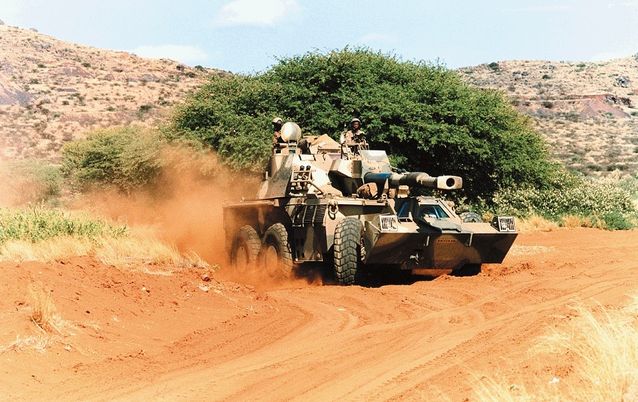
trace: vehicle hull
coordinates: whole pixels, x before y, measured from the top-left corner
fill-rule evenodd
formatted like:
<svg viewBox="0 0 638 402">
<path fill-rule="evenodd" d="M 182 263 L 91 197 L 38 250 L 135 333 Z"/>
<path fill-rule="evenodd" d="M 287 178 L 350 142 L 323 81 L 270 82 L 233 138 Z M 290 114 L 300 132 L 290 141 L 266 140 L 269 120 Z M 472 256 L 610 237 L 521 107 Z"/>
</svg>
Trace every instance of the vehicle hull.
<svg viewBox="0 0 638 402">
<path fill-rule="evenodd" d="M 379 233 L 374 240 L 366 244 L 365 264 L 393 265 L 400 264 L 403 269 L 431 268 L 458 269 L 468 264 L 501 263 L 517 237 L 517 233 L 449 233 L 405 232 L 403 233 Z"/>
</svg>

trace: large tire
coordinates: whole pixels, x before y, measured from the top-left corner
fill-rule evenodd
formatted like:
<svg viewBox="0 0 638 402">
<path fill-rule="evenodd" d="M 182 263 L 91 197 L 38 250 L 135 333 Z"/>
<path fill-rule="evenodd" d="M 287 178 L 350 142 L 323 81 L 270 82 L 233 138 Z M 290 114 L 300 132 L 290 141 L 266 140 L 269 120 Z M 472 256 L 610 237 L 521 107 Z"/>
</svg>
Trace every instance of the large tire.
<svg viewBox="0 0 638 402">
<path fill-rule="evenodd" d="M 258 234 L 254 228 L 248 225 L 245 225 L 240 228 L 233 240 L 230 256 L 231 265 L 236 269 L 240 271 L 247 271 L 250 267 L 254 267 L 257 262 L 261 246 L 261 242 Z"/>
<path fill-rule="evenodd" d="M 286 227 L 280 223 L 276 223 L 269 227 L 264 234 L 261 250 L 261 260 L 265 268 L 272 276 L 280 278 L 289 278 L 293 276 L 293 261 L 291 249 L 288 239 L 288 233 Z"/>
<path fill-rule="evenodd" d="M 361 258 L 361 240 L 363 228 L 361 221 L 355 218 L 346 218 L 337 224 L 335 231 L 334 242 L 334 268 L 335 278 L 338 284 L 343 285 L 352 285 L 356 283 L 357 273 Z"/>
</svg>

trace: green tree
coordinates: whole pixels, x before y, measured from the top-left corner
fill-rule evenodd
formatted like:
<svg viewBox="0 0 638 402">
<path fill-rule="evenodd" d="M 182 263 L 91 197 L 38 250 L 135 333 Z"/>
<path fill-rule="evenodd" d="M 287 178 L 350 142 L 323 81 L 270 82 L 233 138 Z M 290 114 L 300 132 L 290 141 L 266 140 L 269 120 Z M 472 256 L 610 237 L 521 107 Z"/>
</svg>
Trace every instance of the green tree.
<svg viewBox="0 0 638 402">
<path fill-rule="evenodd" d="M 553 168 L 543 141 L 532 129 L 529 120 L 517 113 L 500 92 L 472 88 L 462 82 L 456 73 L 441 66 L 420 62 L 402 61 L 395 57 L 362 49 L 346 49 L 325 54 L 313 52 L 301 56 L 283 59 L 265 73 L 249 76 L 233 76 L 215 77 L 195 94 L 176 113 L 173 130 L 175 136 L 195 138 L 209 144 L 234 167 L 261 170 L 269 154 L 270 120 L 277 115 L 297 122 L 306 133 L 329 134 L 336 139 L 352 116 L 361 117 L 371 146 L 386 149 L 400 168 L 427 172 L 433 175 L 446 174 L 461 175 L 465 181 L 464 195 L 471 200 L 490 198 L 498 189 L 513 185 L 537 187 L 544 187 Z"/>
</svg>

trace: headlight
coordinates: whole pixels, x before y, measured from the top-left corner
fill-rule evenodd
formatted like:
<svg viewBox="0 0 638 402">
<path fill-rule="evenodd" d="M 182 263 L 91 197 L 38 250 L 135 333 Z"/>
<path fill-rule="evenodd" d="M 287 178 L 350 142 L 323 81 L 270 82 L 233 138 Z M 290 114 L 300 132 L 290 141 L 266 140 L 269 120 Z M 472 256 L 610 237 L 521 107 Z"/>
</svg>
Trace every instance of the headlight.
<svg viewBox="0 0 638 402">
<path fill-rule="evenodd" d="M 396 232 L 398 229 L 398 219 L 396 215 L 381 215 L 380 218 L 380 228 L 382 232 Z"/>
<path fill-rule="evenodd" d="M 495 216 L 492 220 L 491 225 L 498 230 L 502 232 L 516 232 L 514 217 L 507 217 Z"/>
</svg>

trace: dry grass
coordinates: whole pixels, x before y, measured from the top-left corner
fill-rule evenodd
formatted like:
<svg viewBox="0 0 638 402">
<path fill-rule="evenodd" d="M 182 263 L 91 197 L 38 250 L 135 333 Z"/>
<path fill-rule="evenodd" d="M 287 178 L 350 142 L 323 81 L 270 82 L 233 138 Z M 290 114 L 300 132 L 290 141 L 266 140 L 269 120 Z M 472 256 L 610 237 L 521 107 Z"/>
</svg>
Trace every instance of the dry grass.
<svg viewBox="0 0 638 402">
<path fill-rule="evenodd" d="M 194 253 L 183 255 L 173 246 L 164 243 L 154 237 L 132 234 L 131 236 L 114 238 L 108 237 L 93 239 L 76 238 L 68 236 L 58 237 L 37 242 L 18 240 L 12 240 L 0 245 L 0 261 L 33 261 L 50 262 L 75 256 L 93 256 L 103 263 L 122 268 L 140 265 L 169 265 L 177 268 L 196 267 L 207 267 L 207 263 Z"/>
<path fill-rule="evenodd" d="M 558 228 L 558 224 L 554 222 L 537 215 L 533 215 L 527 218 L 518 219 L 516 223 L 518 231 L 523 233 L 528 232 L 533 232 L 540 231 L 547 232 L 555 230 Z"/>
<path fill-rule="evenodd" d="M 167 244 L 150 235 L 135 235 L 125 238 L 111 238 L 102 240 L 95 250 L 94 255 L 103 263 L 120 267 L 130 266 L 143 264 L 146 265 L 168 265 L 181 268 L 192 267 L 199 267 L 204 268 L 209 266 L 196 253 L 181 254 L 177 248 Z"/>
<path fill-rule="evenodd" d="M 604 220 L 597 216 L 583 217 L 572 215 L 568 215 L 561 218 L 560 226 L 569 228 L 582 227 L 589 228 L 606 229 L 607 226 Z"/>
<path fill-rule="evenodd" d="M 555 230 L 560 227 L 573 228 L 583 227 L 588 228 L 607 229 L 606 223 L 602 218 L 595 216 L 591 216 L 585 217 L 573 215 L 567 215 L 560 218 L 560 222 L 558 223 L 538 215 L 533 215 L 526 218 L 519 218 L 516 222 L 518 231 L 522 233 L 537 232 L 549 232 Z"/>
<path fill-rule="evenodd" d="M 0 261 L 13 261 L 17 262 L 26 261 L 33 261 L 50 262 L 70 256 L 79 256 L 90 255 L 95 246 L 92 241 L 85 239 L 79 239 L 68 236 L 39 241 L 35 243 L 29 241 L 19 240 L 10 240 L 0 246 Z"/>
<path fill-rule="evenodd" d="M 75 335 L 76 326 L 70 322 L 63 320 L 54 303 L 51 291 L 45 288 L 42 284 L 32 283 L 27 290 L 28 303 L 30 307 L 28 319 L 37 329 L 38 333 L 34 335 L 23 336 L 17 335 L 15 340 L 6 345 L 0 347 L 0 353 L 4 353 L 8 351 L 16 351 L 33 350 L 43 353 L 48 349 L 64 338 L 71 335 Z"/>
<path fill-rule="evenodd" d="M 557 366 L 572 362 L 572 371 L 565 374 L 556 373 L 549 381 L 531 380 L 521 380 L 519 385 L 506 380 L 493 377 L 484 377 L 476 384 L 475 391 L 478 399 L 484 401 L 525 401 L 548 400 L 589 401 L 638 401 L 638 297 L 628 307 L 618 310 L 608 309 L 599 305 L 592 308 L 586 308 L 581 305 L 574 307 L 575 318 L 571 319 L 564 327 L 541 339 L 532 352 L 538 358 L 550 363 L 555 362 Z"/>
<path fill-rule="evenodd" d="M 42 285 L 32 284 L 28 290 L 28 294 L 31 307 L 30 320 L 41 330 L 46 333 L 53 333 L 62 334 L 64 329 L 68 325 L 60 316 L 57 312 L 52 296 L 51 292 L 45 289 Z"/>
<path fill-rule="evenodd" d="M 189 267 L 205 267 L 209 266 L 196 254 L 182 255 L 175 247 L 160 240 L 157 235 L 157 228 L 139 226 L 132 228 L 114 224 L 109 221 L 91 216 L 83 212 L 44 208 L 40 206 L 27 208 L 0 208 L 0 261 L 34 261 L 49 262 L 75 256 L 92 256 L 106 264 L 121 267 L 127 267 L 135 265 L 169 265 L 180 268 Z"/>
</svg>

